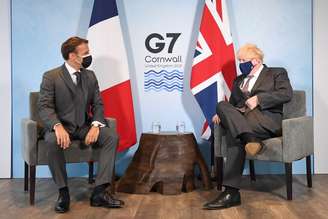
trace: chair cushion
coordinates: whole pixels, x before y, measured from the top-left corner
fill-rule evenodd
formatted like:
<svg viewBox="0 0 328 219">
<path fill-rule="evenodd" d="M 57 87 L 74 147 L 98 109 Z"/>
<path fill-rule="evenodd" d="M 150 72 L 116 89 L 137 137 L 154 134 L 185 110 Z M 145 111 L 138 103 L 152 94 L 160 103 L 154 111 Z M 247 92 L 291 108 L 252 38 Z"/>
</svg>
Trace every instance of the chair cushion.
<svg viewBox="0 0 328 219">
<path fill-rule="evenodd" d="M 283 119 L 286 119 L 300 117 L 305 115 L 306 113 L 306 98 L 305 91 L 300 91 L 294 90 L 292 100 L 287 103 L 284 104 L 283 109 Z"/>
<path fill-rule="evenodd" d="M 247 159 L 261 160 L 268 161 L 277 161 L 282 162 L 283 158 L 282 153 L 282 137 L 274 137 L 276 138 L 271 138 L 267 140 L 263 141 L 264 145 L 264 147 L 260 153 L 255 156 L 253 156 L 247 155 Z"/>
<path fill-rule="evenodd" d="M 86 146 L 79 141 L 74 140 L 76 141 L 73 141 L 70 147 L 64 151 L 64 155 L 66 160 L 66 163 L 75 163 L 93 161 L 97 161 L 99 156 L 100 150 L 100 148 L 95 146 L 91 147 L 92 146 Z M 47 165 L 48 163 L 48 153 L 49 145 L 46 144 L 44 140 L 39 140 L 37 149 L 38 153 L 37 160 L 38 158 L 38 165 Z"/>
</svg>

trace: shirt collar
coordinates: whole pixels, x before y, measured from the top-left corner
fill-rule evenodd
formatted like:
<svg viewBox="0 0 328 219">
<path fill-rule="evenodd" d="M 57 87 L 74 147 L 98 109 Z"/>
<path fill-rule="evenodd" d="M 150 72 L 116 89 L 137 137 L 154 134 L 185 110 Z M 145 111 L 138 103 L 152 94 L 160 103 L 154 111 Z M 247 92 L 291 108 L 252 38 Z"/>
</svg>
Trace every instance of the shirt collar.
<svg viewBox="0 0 328 219">
<path fill-rule="evenodd" d="M 65 61 L 65 66 L 70 74 L 71 75 L 72 75 L 76 72 L 80 72 L 80 70 L 77 71 L 71 66 L 66 62 Z"/>
<path fill-rule="evenodd" d="M 260 74 L 264 67 L 263 64 L 262 64 L 257 71 L 253 74 L 254 78 L 258 78 L 259 74 Z"/>
</svg>

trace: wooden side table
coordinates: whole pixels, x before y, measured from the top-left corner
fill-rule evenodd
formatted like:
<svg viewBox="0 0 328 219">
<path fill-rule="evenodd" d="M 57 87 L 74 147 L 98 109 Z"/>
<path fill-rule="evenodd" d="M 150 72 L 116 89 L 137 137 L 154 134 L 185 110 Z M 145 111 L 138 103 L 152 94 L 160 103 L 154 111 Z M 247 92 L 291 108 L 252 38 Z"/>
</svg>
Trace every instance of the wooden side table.
<svg viewBox="0 0 328 219">
<path fill-rule="evenodd" d="M 140 140 L 140 144 L 125 174 L 118 183 L 117 191 L 122 192 L 144 194 L 149 193 L 151 190 L 159 192 L 163 194 L 180 194 L 182 190 L 188 192 L 194 190 L 194 170 L 195 164 L 199 165 L 203 183 L 205 189 L 211 189 L 212 187 L 207 166 L 202 156 L 193 133 L 162 132 L 157 134 L 151 133 L 143 133 Z"/>
</svg>

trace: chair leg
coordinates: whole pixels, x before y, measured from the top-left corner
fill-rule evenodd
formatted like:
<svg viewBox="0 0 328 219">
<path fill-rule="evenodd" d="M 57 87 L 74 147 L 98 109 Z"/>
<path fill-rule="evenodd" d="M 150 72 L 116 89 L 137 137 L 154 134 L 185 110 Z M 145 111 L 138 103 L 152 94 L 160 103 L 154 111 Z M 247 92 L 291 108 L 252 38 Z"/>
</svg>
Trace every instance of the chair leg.
<svg viewBox="0 0 328 219">
<path fill-rule="evenodd" d="M 111 188 L 111 193 L 114 194 L 115 194 L 116 191 L 115 186 L 116 186 L 115 183 L 116 174 L 115 173 L 115 165 L 114 163 L 113 172 L 111 186 L 110 190 Z"/>
<path fill-rule="evenodd" d="M 24 191 L 28 191 L 28 183 L 29 173 L 28 169 L 29 167 L 27 163 L 25 161 L 24 164 Z"/>
<path fill-rule="evenodd" d="M 216 171 L 217 185 L 217 189 L 218 191 L 222 191 L 223 175 L 223 157 L 217 157 L 215 158 L 216 160 Z"/>
<path fill-rule="evenodd" d="M 93 161 L 89 161 L 88 164 L 89 168 L 89 172 L 88 183 L 91 184 L 94 182 L 94 173 L 93 175 L 94 171 L 94 163 Z"/>
<path fill-rule="evenodd" d="M 285 163 L 285 168 L 286 180 L 287 196 L 287 200 L 292 200 L 292 163 Z"/>
<path fill-rule="evenodd" d="M 310 189 L 312 186 L 312 180 L 311 165 L 311 155 L 310 155 L 306 157 L 306 162 L 307 178 L 307 184 Z"/>
<path fill-rule="evenodd" d="M 249 160 L 249 165 L 250 175 L 251 181 L 256 181 L 255 173 L 254 160 Z"/>
<path fill-rule="evenodd" d="M 29 176 L 30 182 L 30 205 L 34 205 L 35 197 L 35 188 L 36 172 L 36 166 L 32 165 L 29 166 L 30 178 Z"/>
</svg>

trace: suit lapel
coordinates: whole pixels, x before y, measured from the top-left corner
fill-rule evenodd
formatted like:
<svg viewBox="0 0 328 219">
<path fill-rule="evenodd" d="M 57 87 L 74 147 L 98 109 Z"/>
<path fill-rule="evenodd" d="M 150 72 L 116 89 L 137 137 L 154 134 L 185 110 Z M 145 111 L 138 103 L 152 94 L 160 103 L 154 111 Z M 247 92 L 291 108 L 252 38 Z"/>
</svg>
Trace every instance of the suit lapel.
<svg viewBox="0 0 328 219">
<path fill-rule="evenodd" d="M 81 78 L 82 88 L 84 96 L 85 102 L 87 102 L 88 92 L 88 85 L 87 74 L 86 76 L 87 72 L 84 70 L 86 69 L 81 69 Z"/>
<path fill-rule="evenodd" d="M 63 80 L 67 86 L 71 91 L 74 95 L 76 92 L 76 87 L 68 71 L 65 66 L 66 65 L 62 65 L 62 69 L 61 76 Z"/>
<path fill-rule="evenodd" d="M 265 73 L 270 70 L 265 66 L 267 65 L 264 65 L 264 67 L 260 73 L 258 78 L 255 83 L 251 91 L 251 93 L 252 95 L 254 91 L 261 85 L 262 81 L 266 81 L 264 79 L 269 75 Z"/>
<path fill-rule="evenodd" d="M 238 87 L 240 88 L 244 81 L 244 79 L 248 76 L 246 75 L 242 75 L 242 77 L 240 77 L 239 81 L 237 83 Z"/>
</svg>

